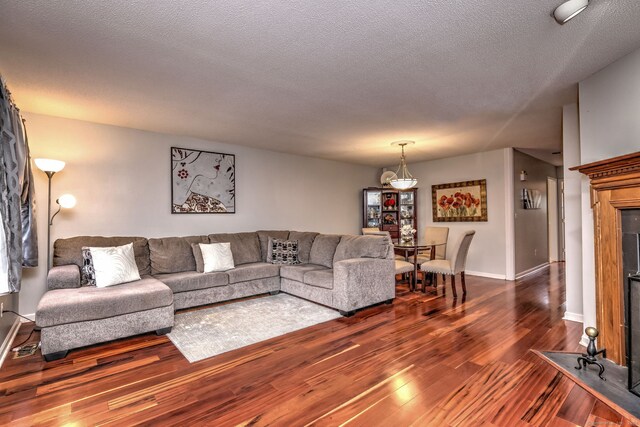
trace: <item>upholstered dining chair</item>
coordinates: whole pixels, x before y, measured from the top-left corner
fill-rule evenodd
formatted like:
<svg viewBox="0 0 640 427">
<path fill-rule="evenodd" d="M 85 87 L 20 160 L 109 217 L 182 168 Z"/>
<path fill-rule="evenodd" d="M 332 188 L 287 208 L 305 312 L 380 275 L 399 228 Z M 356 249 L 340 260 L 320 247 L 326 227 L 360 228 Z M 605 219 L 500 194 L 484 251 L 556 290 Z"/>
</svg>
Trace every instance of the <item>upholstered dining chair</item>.
<svg viewBox="0 0 640 427">
<path fill-rule="evenodd" d="M 397 275 L 401 274 L 403 275 L 408 275 L 409 283 L 413 283 L 414 264 L 409 262 L 405 261 L 403 256 L 395 254 L 395 274 Z M 390 239 L 390 231 L 383 231 L 376 228 L 362 228 L 363 235 L 387 235 Z"/>
<path fill-rule="evenodd" d="M 420 266 L 422 273 L 433 273 L 447 275 L 451 276 L 451 286 L 454 298 L 457 297 L 457 293 L 455 283 L 455 276 L 460 272 L 463 294 L 466 294 L 465 269 L 467 256 L 470 244 L 475 234 L 475 230 L 468 230 L 461 235 L 450 257 L 446 259 L 436 259 L 423 262 Z M 444 284 L 446 288 L 446 279 Z"/>
<path fill-rule="evenodd" d="M 369 227 L 365 228 L 362 228 L 362 234 L 365 235 L 389 235 L 391 234 L 387 231 L 383 231 L 376 227 Z"/>
<path fill-rule="evenodd" d="M 389 231 L 384 231 L 377 228 L 362 228 L 362 234 L 365 235 L 385 235 L 391 238 L 390 233 Z M 405 257 L 401 255 L 397 254 L 395 254 L 395 259 L 398 260 L 405 260 Z"/>
<path fill-rule="evenodd" d="M 434 242 L 448 242 L 449 227 L 426 227 L 425 232 L 425 243 Z M 434 259 L 442 260 L 446 259 L 446 250 L 447 244 L 436 246 L 436 251 Z M 430 260 L 430 250 L 426 251 L 418 254 L 417 262 L 419 265 L 425 262 Z"/>
</svg>

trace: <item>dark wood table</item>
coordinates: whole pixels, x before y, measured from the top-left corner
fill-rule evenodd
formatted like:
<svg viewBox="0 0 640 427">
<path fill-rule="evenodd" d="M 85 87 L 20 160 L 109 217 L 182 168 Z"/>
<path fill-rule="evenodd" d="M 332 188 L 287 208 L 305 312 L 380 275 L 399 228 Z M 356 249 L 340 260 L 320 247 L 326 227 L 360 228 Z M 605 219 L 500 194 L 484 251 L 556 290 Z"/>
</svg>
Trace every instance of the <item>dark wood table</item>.
<svg viewBox="0 0 640 427">
<path fill-rule="evenodd" d="M 418 253 L 427 249 L 430 249 L 430 260 L 436 259 L 435 258 L 436 247 L 444 245 L 448 242 L 429 241 L 423 240 L 414 240 L 412 241 L 394 243 L 394 249 L 398 252 L 403 253 L 406 261 L 411 262 L 409 259 L 411 254 L 413 254 L 413 258 L 414 272 L 412 282 L 410 285 L 410 290 L 415 291 L 417 287 L 417 261 Z"/>
</svg>

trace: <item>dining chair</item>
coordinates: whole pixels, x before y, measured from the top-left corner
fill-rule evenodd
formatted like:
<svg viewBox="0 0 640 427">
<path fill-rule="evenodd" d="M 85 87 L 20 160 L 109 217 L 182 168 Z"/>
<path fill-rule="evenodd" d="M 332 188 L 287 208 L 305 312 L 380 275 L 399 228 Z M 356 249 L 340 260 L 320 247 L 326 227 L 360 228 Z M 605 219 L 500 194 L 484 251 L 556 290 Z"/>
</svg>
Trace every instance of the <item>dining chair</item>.
<svg viewBox="0 0 640 427">
<path fill-rule="evenodd" d="M 383 235 L 388 236 L 391 240 L 391 236 L 389 231 L 384 231 L 377 228 L 362 228 L 362 234 L 365 235 Z M 397 254 L 395 254 L 395 259 L 397 260 L 401 260 L 405 261 L 405 257 L 401 255 Z"/>
<path fill-rule="evenodd" d="M 403 276 L 408 275 L 409 284 L 415 283 L 413 281 L 414 264 L 405 260 L 404 256 L 396 254 L 395 257 L 395 275 L 403 274 Z M 384 235 L 390 237 L 390 231 L 383 231 L 376 228 L 362 228 L 363 235 Z M 410 285 L 411 289 L 412 285 Z"/>
<path fill-rule="evenodd" d="M 403 275 L 408 275 L 409 284 L 409 288 L 413 291 L 413 287 L 414 279 L 413 281 L 414 264 L 410 262 L 405 261 L 396 259 L 395 262 L 395 274 L 397 275 L 401 274 Z"/>
<path fill-rule="evenodd" d="M 387 231 L 383 231 L 376 227 L 368 227 L 366 228 L 362 228 L 362 234 L 365 235 L 386 235 L 391 234 Z"/>
<path fill-rule="evenodd" d="M 425 242 L 448 242 L 449 227 L 426 227 L 425 234 Z M 435 255 L 434 259 L 439 259 L 441 260 L 446 259 L 446 250 L 447 244 L 436 246 Z M 418 254 L 417 262 L 419 265 L 427 261 L 431 260 L 430 251 L 431 250 L 427 250 Z"/>
<path fill-rule="evenodd" d="M 475 230 L 468 230 L 461 235 L 455 248 L 452 252 L 452 257 L 445 259 L 435 259 L 424 262 L 419 266 L 423 273 L 433 273 L 447 275 L 451 276 L 451 286 L 454 298 L 458 297 L 455 284 L 455 278 L 456 274 L 460 273 L 463 292 L 463 296 L 466 294 L 465 269 L 467 256 L 470 244 L 475 234 Z M 444 284 L 446 289 L 446 279 Z"/>
</svg>

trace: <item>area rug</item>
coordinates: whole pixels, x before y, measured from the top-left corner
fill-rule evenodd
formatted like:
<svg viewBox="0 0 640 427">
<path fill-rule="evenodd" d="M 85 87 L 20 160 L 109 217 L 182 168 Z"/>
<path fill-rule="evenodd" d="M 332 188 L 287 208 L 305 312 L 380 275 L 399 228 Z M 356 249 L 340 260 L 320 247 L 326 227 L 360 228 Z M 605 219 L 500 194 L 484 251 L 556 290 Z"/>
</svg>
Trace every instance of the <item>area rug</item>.
<svg viewBox="0 0 640 427">
<path fill-rule="evenodd" d="M 177 314 L 172 332 L 167 335 L 174 344 L 191 363 L 304 328 L 341 317 L 337 311 L 290 295 L 281 293 L 281 294 L 232 303 L 216 307 Z"/>
</svg>

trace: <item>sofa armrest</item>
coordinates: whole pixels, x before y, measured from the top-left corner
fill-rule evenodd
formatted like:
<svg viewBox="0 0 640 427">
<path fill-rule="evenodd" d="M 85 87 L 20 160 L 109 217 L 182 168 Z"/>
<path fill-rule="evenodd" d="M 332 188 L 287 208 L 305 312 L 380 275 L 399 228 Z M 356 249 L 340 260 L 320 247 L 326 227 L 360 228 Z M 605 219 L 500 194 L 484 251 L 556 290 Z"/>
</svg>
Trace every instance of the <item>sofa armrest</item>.
<svg viewBox="0 0 640 427">
<path fill-rule="evenodd" d="M 47 286 L 49 290 L 72 288 L 78 288 L 81 286 L 80 275 L 80 270 L 78 266 L 74 264 L 52 267 L 49 272 L 47 278 Z"/>
<path fill-rule="evenodd" d="M 392 259 L 369 258 L 351 258 L 334 263 L 334 292 L 333 299 L 335 307 L 340 310 L 348 312 L 374 304 L 391 300 L 395 297 L 395 263 Z"/>
</svg>

